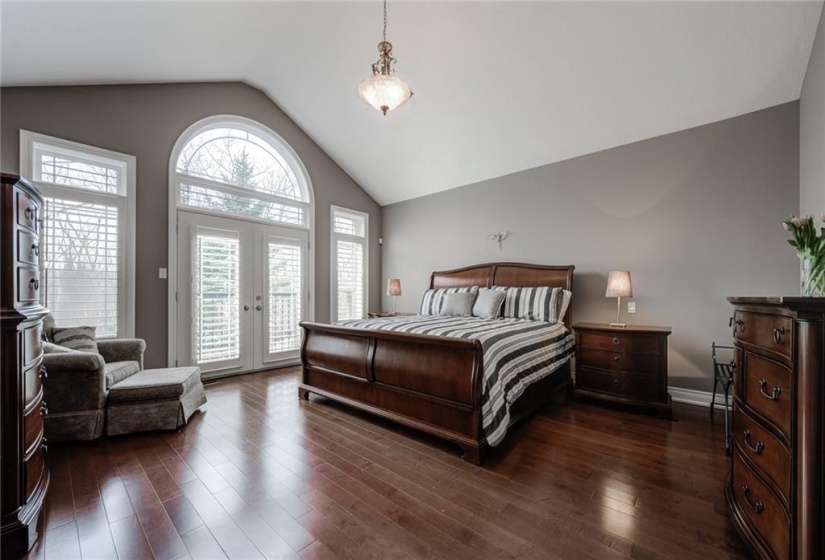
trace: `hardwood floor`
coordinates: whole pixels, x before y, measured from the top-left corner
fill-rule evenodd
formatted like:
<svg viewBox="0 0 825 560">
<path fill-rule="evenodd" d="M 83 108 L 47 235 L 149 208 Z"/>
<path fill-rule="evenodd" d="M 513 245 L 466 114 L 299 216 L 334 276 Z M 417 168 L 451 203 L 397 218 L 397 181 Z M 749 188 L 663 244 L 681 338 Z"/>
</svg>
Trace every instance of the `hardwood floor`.
<svg viewBox="0 0 825 560">
<path fill-rule="evenodd" d="M 723 426 L 710 424 L 707 409 L 675 404 L 675 423 L 580 402 L 548 407 L 514 430 L 481 468 L 461 461 L 454 446 L 314 397 L 310 403 L 298 403 L 298 368 L 226 379 L 207 386 L 208 405 L 182 432 L 124 436 L 92 443 L 52 445 L 48 456 L 52 476 L 44 520 L 46 533 L 27 557 L 34 559 L 94 558 L 147 559 L 206 558 L 399 559 L 411 558 L 456 559 L 692 559 L 747 558 L 747 554 L 728 520 L 722 489 L 728 461 L 723 452 Z"/>
</svg>

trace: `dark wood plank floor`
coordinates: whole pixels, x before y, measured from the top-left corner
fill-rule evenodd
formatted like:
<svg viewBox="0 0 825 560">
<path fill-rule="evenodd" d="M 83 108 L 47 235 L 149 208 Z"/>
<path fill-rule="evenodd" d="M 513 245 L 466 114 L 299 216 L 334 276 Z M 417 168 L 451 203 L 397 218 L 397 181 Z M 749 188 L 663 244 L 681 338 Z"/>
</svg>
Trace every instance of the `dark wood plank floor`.
<svg viewBox="0 0 825 560">
<path fill-rule="evenodd" d="M 207 386 L 208 404 L 182 432 L 124 436 L 92 443 L 53 445 L 49 457 L 52 478 L 44 519 L 45 533 L 28 558 L 174 559 L 178 558 L 433 559 L 711 559 L 748 557 L 728 520 L 722 489 L 727 464 L 721 424 L 711 425 L 706 408 L 675 405 L 675 423 L 580 402 L 547 408 L 514 430 L 482 468 L 463 462 L 450 444 L 395 426 L 318 398 L 299 404 L 297 368 L 231 378 Z"/>
</svg>

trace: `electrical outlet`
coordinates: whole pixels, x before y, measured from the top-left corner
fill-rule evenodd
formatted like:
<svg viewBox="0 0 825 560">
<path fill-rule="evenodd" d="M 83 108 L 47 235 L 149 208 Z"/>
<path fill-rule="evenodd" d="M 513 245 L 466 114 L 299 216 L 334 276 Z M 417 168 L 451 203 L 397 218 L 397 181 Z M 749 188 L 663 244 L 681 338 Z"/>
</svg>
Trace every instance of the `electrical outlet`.
<svg viewBox="0 0 825 560">
<path fill-rule="evenodd" d="M 628 313 L 636 313 L 636 303 L 632 301 L 628 302 L 627 303 L 627 309 Z"/>
<path fill-rule="evenodd" d="M 165 268 L 159 268 L 159 279 L 167 279 L 167 269 Z"/>
</svg>

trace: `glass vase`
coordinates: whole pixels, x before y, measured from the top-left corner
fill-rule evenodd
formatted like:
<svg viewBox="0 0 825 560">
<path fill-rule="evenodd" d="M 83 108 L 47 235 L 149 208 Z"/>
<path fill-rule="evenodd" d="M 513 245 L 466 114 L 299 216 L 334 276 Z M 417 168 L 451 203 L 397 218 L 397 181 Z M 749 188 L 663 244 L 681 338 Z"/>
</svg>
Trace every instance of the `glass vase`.
<svg viewBox="0 0 825 560">
<path fill-rule="evenodd" d="M 800 258 L 800 268 L 801 296 L 808 297 L 823 296 L 822 285 L 825 280 L 825 271 L 822 270 L 822 266 L 816 266 L 814 259 L 806 258 Z"/>
</svg>

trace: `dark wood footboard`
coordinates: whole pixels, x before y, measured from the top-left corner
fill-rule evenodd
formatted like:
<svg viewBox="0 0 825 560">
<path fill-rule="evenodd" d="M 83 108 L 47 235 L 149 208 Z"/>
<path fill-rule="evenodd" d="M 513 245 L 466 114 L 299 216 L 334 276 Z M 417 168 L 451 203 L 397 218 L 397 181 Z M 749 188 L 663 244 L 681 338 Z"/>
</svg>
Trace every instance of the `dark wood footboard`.
<svg viewBox="0 0 825 560">
<path fill-rule="evenodd" d="M 478 462 L 483 436 L 481 420 L 482 347 L 478 341 L 383 331 L 350 328 L 304 322 L 304 340 L 302 348 L 303 377 L 300 392 L 301 398 L 308 398 L 308 393 L 315 393 L 454 442 L 461 446 L 468 458 Z"/>
</svg>

